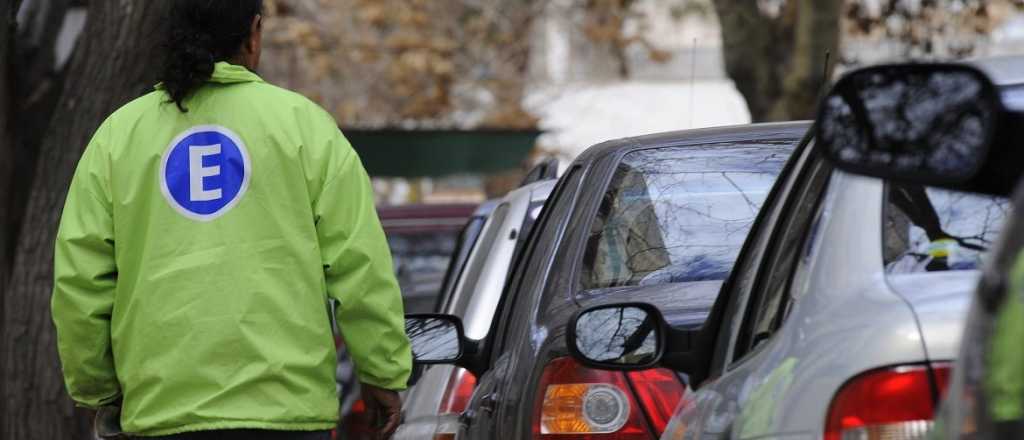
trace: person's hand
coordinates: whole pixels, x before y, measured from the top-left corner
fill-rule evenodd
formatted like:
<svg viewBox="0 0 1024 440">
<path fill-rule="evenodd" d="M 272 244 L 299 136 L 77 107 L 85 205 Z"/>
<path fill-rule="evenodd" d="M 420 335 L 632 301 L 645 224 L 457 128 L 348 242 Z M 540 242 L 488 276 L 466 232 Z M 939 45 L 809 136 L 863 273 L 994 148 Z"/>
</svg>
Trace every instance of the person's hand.
<svg viewBox="0 0 1024 440">
<path fill-rule="evenodd" d="M 381 388 L 361 383 L 361 395 L 371 422 L 375 431 L 375 439 L 387 440 L 394 434 L 401 422 L 402 417 L 401 408 L 402 404 L 399 394 L 395 391 Z"/>
</svg>

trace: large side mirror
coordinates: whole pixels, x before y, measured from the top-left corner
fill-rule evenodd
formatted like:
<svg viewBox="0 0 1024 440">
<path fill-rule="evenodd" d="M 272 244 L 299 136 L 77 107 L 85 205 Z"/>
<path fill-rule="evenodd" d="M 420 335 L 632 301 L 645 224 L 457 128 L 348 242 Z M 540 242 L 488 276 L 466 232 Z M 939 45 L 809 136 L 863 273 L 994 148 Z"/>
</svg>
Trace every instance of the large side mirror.
<svg viewBox="0 0 1024 440">
<path fill-rule="evenodd" d="M 574 358 L 589 367 L 611 370 L 637 370 L 662 366 L 691 374 L 701 372 L 698 353 L 693 352 L 697 345 L 700 330 L 687 330 L 675 329 L 668 324 L 657 307 L 644 303 L 624 303 L 600 305 L 584 309 L 573 316 L 568 325 L 566 332 L 568 350 Z"/>
<path fill-rule="evenodd" d="M 567 330 L 568 348 L 574 357 L 587 365 L 607 369 L 636 369 L 651 368 L 659 362 L 664 352 L 664 334 L 665 324 L 659 310 L 648 304 L 618 304 L 599 306 L 582 311 L 573 317 Z"/>
<path fill-rule="evenodd" d="M 406 314 L 405 323 L 406 333 L 410 340 L 414 363 L 419 364 L 453 364 L 460 360 L 463 354 L 463 331 L 461 321 L 454 316 L 434 314 Z"/>
<path fill-rule="evenodd" d="M 1015 184 L 1021 168 L 1019 162 L 1005 163 L 1000 138 L 1003 134 L 1006 111 L 997 88 L 985 74 L 971 66 L 956 64 L 907 64 L 870 67 L 852 72 L 841 79 L 823 101 L 816 127 L 816 142 L 826 156 L 840 168 L 854 173 L 913 183 L 996 194 L 1008 194 Z"/>
</svg>

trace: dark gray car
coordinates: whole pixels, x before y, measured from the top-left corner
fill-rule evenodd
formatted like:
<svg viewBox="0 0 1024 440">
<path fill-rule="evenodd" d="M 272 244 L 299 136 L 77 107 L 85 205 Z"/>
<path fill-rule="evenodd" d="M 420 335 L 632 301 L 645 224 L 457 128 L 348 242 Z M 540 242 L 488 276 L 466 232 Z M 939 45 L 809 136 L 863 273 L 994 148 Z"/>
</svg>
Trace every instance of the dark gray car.
<svg viewBox="0 0 1024 440">
<path fill-rule="evenodd" d="M 682 327 L 700 327 L 730 270 L 764 199 L 793 151 L 810 126 L 806 123 L 785 123 L 686 131 L 618 140 L 592 147 L 573 163 L 557 185 L 513 270 L 494 323 L 481 341 L 450 345 L 427 327 L 437 328 L 458 320 L 437 316 L 413 320 L 414 351 L 421 361 L 453 361 L 478 375 L 480 381 L 461 422 L 460 438 L 515 439 L 572 434 L 623 434 L 656 439 L 681 397 L 686 378 L 661 368 L 626 374 L 589 369 L 569 359 L 564 337 L 566 320 L 581 307 L 612 301 L 644 301 L 664 306 L 666 319 Z M 417 347 L 420 340 L 434 342 Z"/>
</svg>

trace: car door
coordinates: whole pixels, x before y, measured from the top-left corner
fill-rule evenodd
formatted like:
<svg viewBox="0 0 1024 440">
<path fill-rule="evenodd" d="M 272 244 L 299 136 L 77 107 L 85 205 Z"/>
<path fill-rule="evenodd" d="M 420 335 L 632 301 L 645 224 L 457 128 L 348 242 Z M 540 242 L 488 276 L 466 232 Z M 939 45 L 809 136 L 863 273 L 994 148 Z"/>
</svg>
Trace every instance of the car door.
<svg viewBox="0 0 1024 440">
<path fill-rule="evenodd" d="M 577 166 L 569 170 L 559 183 L 545 207 L 536 225 L 530 233 L 524 250 L 516 259 L 487 340 L 493 354 L 488 370 L 479 379 L 477 387 L 463 417 L 460 438 L 505 438 L 511 434 L 499 428 L 499 413 L 517 405 L 517 400 L 506 391 L 509 385 L 509 369 L 514 358 L 506 349 L 508 342 L 505 338 L 513 324 L 510 320 L 518 302 L 515 297 L 521 293 L 539 292 L 542 287 L 554 253 L 572 208 L 573 199 L 583 175 L 582 168 Z"/>
<path fill-rule="evenodd" d="M 770 349 L 773 334 L 782 324 L 790 303 L 790 284 L 808 238 L 814 235 L 817 213 L 817 207 L 825 192 L 832 168 L 806 143 L 795 156 L 796 160 L 784 173 L 769 199 L 762 217 L 751 234 L 730 281 L 724 292 L 727 296 L 728 307 L 719 331 L 711 372 L 711 378 L 701 385 L 666 431 L 666 438 L 680 438 L 682 432 L 699 433 L 694 438 L 755 438 L 771 433 L 772 392 L 786 383 L 787 359 Z"/>
</svg>

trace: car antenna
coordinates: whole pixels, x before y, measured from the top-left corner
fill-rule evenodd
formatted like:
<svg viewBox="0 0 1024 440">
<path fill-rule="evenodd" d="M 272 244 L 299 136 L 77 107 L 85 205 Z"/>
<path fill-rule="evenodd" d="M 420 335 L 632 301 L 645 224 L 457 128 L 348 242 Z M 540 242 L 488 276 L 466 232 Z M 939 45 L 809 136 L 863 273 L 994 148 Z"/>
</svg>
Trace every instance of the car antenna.
<svg viewBox="0 0 1024 440">
<path fill-rule="evenodd" d="M 831 51 L 826 49 L 825 56 L 824 67 L 823 72 L 821 89 L 819 93 L 819 100 L 824 98 L 829 89 L 830 81 L 829 71 L 830 69 L 830 61 Z"/>
<path fill-rule="evenodd" d="M 695 98 L 695 83 L 696 67 L 697 45 L 697 38 L 693 39 L 691 54 L 690 96 L 689 123 L 689 127 L 687 128 L 694 129 Z"/>
</svg>

